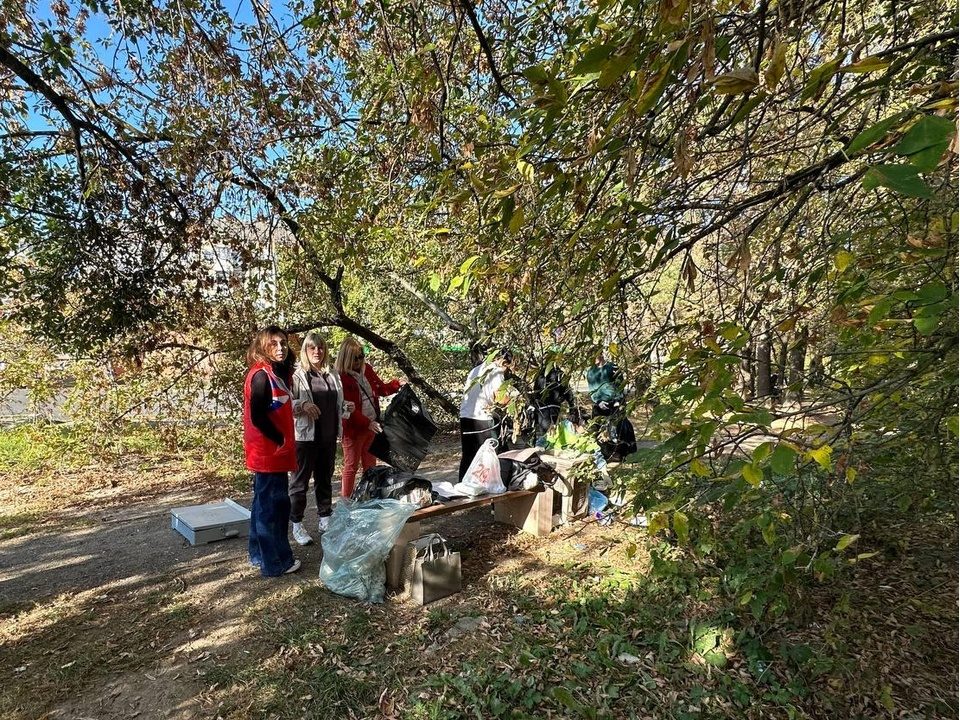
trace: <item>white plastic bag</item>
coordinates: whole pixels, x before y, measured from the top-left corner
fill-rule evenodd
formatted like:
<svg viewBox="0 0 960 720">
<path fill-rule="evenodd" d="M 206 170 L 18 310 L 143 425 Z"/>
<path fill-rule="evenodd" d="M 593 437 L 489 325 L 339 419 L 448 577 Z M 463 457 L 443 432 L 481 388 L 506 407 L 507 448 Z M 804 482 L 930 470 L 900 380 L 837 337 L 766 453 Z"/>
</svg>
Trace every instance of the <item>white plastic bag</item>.
<svg viewBox="0 0 960 720">
<path fill-rule="evenodd" d="M 464 476 L 454 489 L 466 495 L 475 496 L 486 494 L 500 494 L 506 492 L 506 488 L 502 481 L 500 469 L 500 462 L 496 451 L 497 443 L 496 439 L 488 439 L 482 445 L 473 459 Z"/>
</svg>

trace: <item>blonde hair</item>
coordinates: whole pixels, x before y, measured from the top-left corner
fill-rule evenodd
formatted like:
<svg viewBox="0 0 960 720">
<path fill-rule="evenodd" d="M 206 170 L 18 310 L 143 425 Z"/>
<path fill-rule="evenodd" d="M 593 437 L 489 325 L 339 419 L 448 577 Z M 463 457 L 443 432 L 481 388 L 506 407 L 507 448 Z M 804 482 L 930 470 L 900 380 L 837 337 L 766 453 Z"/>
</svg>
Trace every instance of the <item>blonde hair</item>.
<svg viewBox="0 0 960 720">
<path fill-rule="evenodd" d="M 357 340 L 351 336 L 347 336 L 343 341 L 340 346 L 335 363 L 335 368 L 337 372 L 342 373 L 353 371 L 353 366 L 354 360 L 359 356 L 362 360 L 364 357 L 363 348 Z M 361 374 L 363 370 L 363 366 L 361 366 Z"/>
<path fill-rule="evenodd" d="M 248 367 L 252 367 L 258 364 L 265 364 L 270 365 L 274 362 L 269 353 L 270 342 L 278 335 L 286 342 L 288 337 L 286 332 L 276 325 L 268 325 L 256 333 L 252 339 L 247 351 L 246 356 Z M 284 359 L 286 359 L 289 348 L 288 346 L 284 354 Z"/>
<path fill-rule="evenodd" d="M 300 357 L 300 366 L 304 371 L 308 371 L 312 369 L 312 364 L 308 356 L 307 351 L 309 347 L 315 347 L 323 350 L 324 354 L 322 368 L 322 372 L 329 372 L 330 367 L 329 360 L 329 347 L 325 338 L 317 332 L 311 331 L 306 336 L 301 346 Z"/>
</svg>

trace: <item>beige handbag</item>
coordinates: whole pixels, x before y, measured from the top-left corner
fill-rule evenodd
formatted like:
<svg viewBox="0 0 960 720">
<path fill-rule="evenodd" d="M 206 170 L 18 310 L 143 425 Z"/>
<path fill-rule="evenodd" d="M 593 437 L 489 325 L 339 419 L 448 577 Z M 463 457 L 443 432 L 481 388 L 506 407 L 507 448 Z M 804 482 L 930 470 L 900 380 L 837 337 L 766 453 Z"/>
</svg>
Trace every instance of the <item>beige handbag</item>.
<svg viewBox="0 0 960 720">
<path fill-rule="evenodd" d="M 410 542 L 406 548 L 404 569 L 405 595 L 422 606 L 460 591 L 462 586 L 460 553 L 451 551 L 443 537 L 436 533 L 432 533 Z"/>
</svg>

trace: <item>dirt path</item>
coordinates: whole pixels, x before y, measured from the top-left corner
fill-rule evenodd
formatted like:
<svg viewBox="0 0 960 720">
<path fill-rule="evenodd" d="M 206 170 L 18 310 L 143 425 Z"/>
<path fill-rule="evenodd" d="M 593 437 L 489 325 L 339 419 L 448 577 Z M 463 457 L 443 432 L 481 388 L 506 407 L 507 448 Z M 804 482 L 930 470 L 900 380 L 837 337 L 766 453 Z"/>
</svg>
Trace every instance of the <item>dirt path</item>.
<svg viewBox="0 0 960 720">
<path fill-rule="evenodd" d="M 36 532 L 0 542 L 0 634 L 8 646 L 0 664 L 21 683 L 34 683 L 38 689 L 57 682 L 57 675 L 80 670 L 83 661 L 68 660 L 57 671 L 57 659 L 42 669 L 38 653 L 69 656 L 84 644 L 91 648 L 91 667 L 81 670 L 92 676 L 83 695 L 48 710 L 49 718 L 174 718 L 182 720 L 211 715 L 205 699 L 210 674 L 239 653 L 265 652 L 246 643 L 257 623 L 249 615 L 269 597 L 301 593 L 305 588 L 319 586 L 320 543 L 293 548 L 304 569 L 290 577 L 265 579 L 248 564 L 245 538 L 193 546 L 170 526 L 172 508 L 223 500 L 213 490 L 195 487 L 152 496 L 149 500 L 106 508 L 64 509 L 58 522 L 47 519 Z M 490 524 L 488 508 L 435 520 L 429 529 L 450 529 L 452 537 L 463 536 L 473 524 Z M 433 480 L 453 480 L 459 458 L 447 449 L 426 460 L 418 474 Z M 158 605 L 182 620 L 148 638 L 138 633 L 138 619 L 155 616 Z M 251 493 L 233 493 L 232 499 L 249 508 Z M 311 528 L 317 520 L 311 499 L 306 514 Z M 348 606 L 355 601 L 336 598 L 334 604 Z M 24 705 L 22 718 L 36 716 Z M 116 668 L 117 672 L 103 672 L 103 663 Z"/>
</svg>

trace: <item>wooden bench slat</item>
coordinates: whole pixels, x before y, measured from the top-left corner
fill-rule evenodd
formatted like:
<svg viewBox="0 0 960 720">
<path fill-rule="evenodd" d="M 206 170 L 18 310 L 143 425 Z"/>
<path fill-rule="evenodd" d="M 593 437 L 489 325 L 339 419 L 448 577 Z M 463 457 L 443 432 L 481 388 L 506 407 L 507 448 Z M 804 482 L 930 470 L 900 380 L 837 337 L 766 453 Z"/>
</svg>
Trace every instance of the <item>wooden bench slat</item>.
<svg viewBox="0 0 960 720">
<path fill-rule="evenodd" d="M 499 502 L 503 502 L 530 495 L 535 494 L 537 490 L 517 490 L 498 494 L 488 494 L 475 497 L 470 497 L 448 500 L 442 503 L 419 509 L 408 518 L 407 523 L 416 522 L 433 517 L 440 516 L 467 509 L 491 504 Z"/>
</svg>

